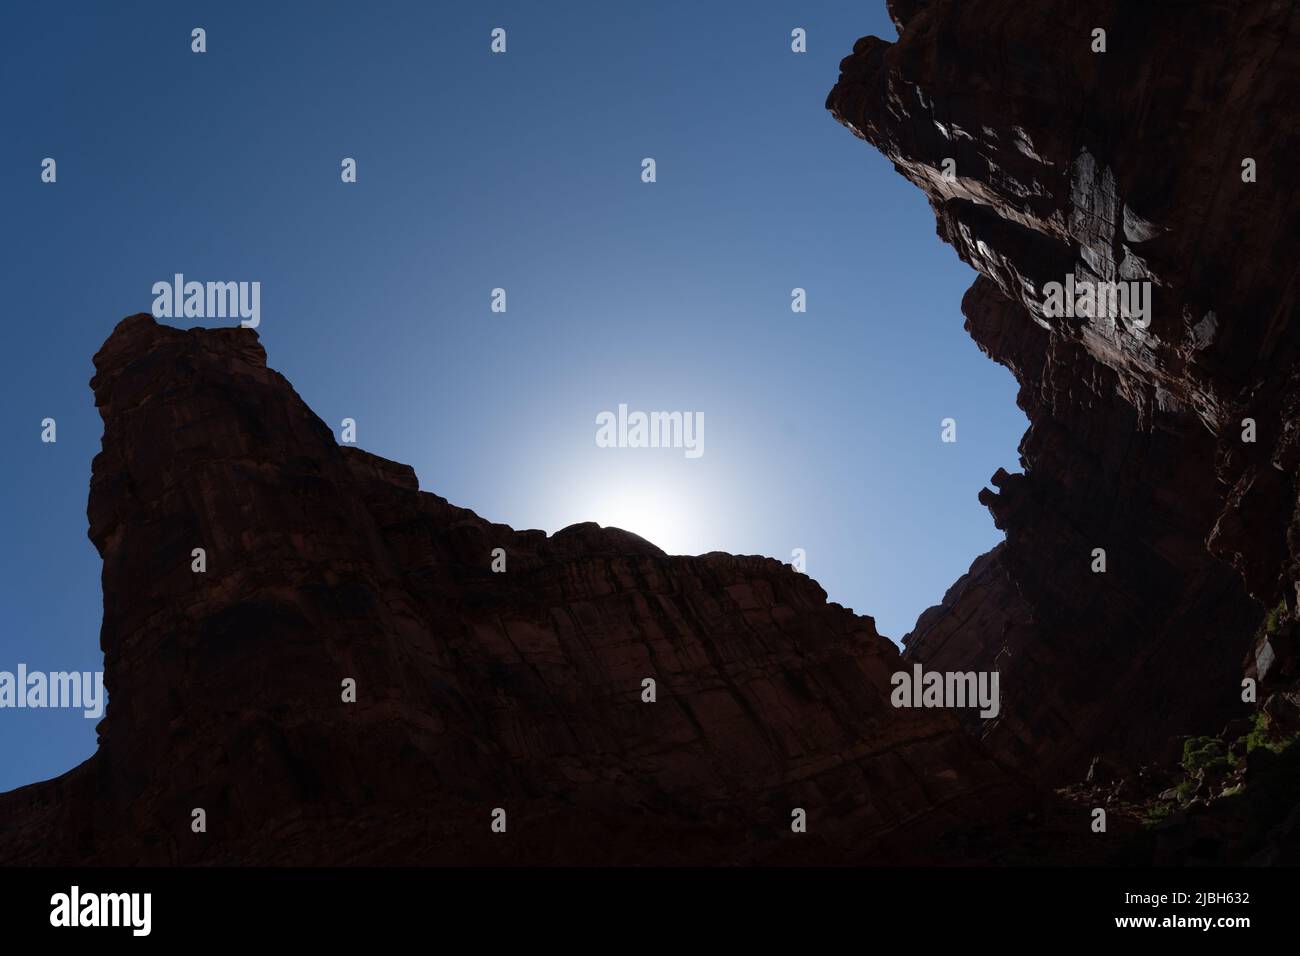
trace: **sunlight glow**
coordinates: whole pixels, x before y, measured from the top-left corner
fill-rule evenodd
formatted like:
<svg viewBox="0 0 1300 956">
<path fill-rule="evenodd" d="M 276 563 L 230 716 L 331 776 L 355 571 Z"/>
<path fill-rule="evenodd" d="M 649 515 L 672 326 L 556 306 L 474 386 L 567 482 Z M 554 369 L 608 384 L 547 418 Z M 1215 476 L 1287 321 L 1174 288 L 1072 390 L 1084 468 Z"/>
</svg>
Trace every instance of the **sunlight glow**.
<svg viewBox="0 0 1300 956">
<path fill-rule="evenodd" d="M 703 544 L 702 528 L 689 498 L 678 493 L 676 489 L 649 476 L 611 483 L 579 501 L 573 503 L 573 512 L 586 516 L 574 520 L 593 520 L 603 526 L 621 528 L 639 535 L 671 554 L 692 554 L 708 548 Z"/>
</svg>

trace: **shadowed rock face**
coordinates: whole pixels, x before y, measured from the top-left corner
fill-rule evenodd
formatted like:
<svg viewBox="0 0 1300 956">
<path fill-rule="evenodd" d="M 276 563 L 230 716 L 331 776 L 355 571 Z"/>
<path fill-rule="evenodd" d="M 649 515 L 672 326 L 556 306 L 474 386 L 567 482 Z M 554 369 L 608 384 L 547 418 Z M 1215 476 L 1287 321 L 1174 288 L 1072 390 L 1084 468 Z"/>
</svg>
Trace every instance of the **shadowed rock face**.
<svg viewBox="0 0 1300 956">
<path fill-rule="evenodd" d="M 1021 773 L 1050 785 L 1078 779 L 1098 752 L 1128 765 L 1167 758 L 1180 735 L 1212 733 L 1241 711 L 1239 678 L 1260 678 L 1264 711 L 1282 727 L 1297 712 L 1295 602 L 1300 533 L 1294 477 L 1300 454 L 1295 272 L 1300 234 L 1290 163 L 1297 152 L 1300 6 L 1259 2 L 1042 3 L 1033 10 L 945 0 L 892 2 L 899 41 L 859 40 L 827 102 L 837 119 L 878 148 L 931 199 L 940 234 L 980 274 L 962 304 L 969 334 L 1016 375 L 1030 427 L 1021 445 L 1021 474 L 1000 471 L 980 497 L 1007 535 L 907 635 L 906 664 L 866 619 L 828 602 L 816 583 L 771 559 L 718 554 L 674 558 L 629 533 L 582 524 L 551 535 L 497 526 L 420 489 L 410 468 L 340 445 L 265 358 L 254 331 L 165 329 L 143 314 L 123 320 L 97 356 L 93 388 L 106 428 L 90 486 L 90 535 L 104 559 L 102 643 L 110 701 L 95 757 L 62 777 L 0 796 L 0 861 L 24 863 L 592 863 L 1083 862 L 1125 842 L 1089 839 L 1086 809 L 1033 799 Z M 1242 830 L 1231 811 L 1133 842 L 1132 860 L 1225 860 L 1265 850 L 1264 862 L 1296 857 L 1295 792 L 1264 789 L 1256 797 L 1292 823 L 1216 849 Z M 891 708 L 889 675 L 914 660 L 936 670 L 999 670 L 1002 714 L 966 735 L 948 713 Z M 1044 305 L 1046 287 L 1072 280 L 1151 282 L 1151 322 L 1055 316 Z M 794 807 L 808 811 L 808 833 L 790 832 Z M 508 811 L 508 833 L 489 830 L 496 807 Z M 1091 52 L 1096 27 L 1107 30 L 1107 53 Z M 644 678 L 657 680 L 657 702 L 642 702 Z M 208 832 L 191 832 L 192 810 L 202 807 Z M 1257 163 L 1258 182 L 1241 181 L 1245 157 Z M 506 552 L 506 573 L 490 570 L 494 548 Z M 206 549 L 206 573 L 189 567 L 197 547 Z M 356 681 L 356 703 L 340 699 L 346 678 Z M 1106 573 L 1093 573 L 1096 548 L 1106 550 Z M 1242 441 L 1242 419 L 1253 419 L 1256 441 Z"/>
<path fill-rule="evenodd" d="M 922 617 L 906 640 L 907 656 L 937 668 L 999 667 L 1004 713 L 978 730 L 996 752 L 1051 784 L 1081 777 L 1091 755 L 1105 752 L 1130 765 L 1167 756 L 1174 735 L 1214 733 L 1241 710 L 1243 659 L 1254 676 L 1260 651 L 1251 645 L 1265 607 L 1295 607 L 1297 435 L 1300 431 L 1296 311 L 1300 213 L 1292 171 L 1300 126 L 1300 5 L 1268 2 L 1043 2 L 1032 9 L 957 0 L 891 2 L 899 40 L 859 39 L 826 103 L 837 120 L 881 151 L 931 201 L 941 237 L 980 274 L 962 302 L 967 330 L 986 353 L 1015 373 L 1030 426 L 1021 444 L 1021 474 L 998 473 L 980 496 L 1007 537 Z M 1146 280 L 1151 284 L 1151 321 L 1054 316 L 1045 306 L 1048 283 Z M 1094 548 L 1106 549 L 1106 573 L 1092 573 Z M 1092 52 L 1094 28 L 1106 30 L 1107 52 Z M 1245 159 L 1255 160 L 1258 182 L 1243 182 Z M 1242 441 L 1245 418 L 1255 421 L 1256 442 Z M 945 159 L 955 160 L 955 177 L 943 176 Z"/>
<path fill-rule="evenodd" d="M 933 834 L 1019 806 L 1026 790 L 980 750 L 945 712 L 891 708 L 889 679 L 902 660 L 869 620 L 831 603 L 817 583 L 772 559 L 721 554 L 673 558 L 635 535 L 586 523 L 555 533 L 515 531 L 419 490 L 413 469 L 339 444 L 280 374 L 268 368 L 255 331 L 239 329 L 176 331 L 139 314 L 122 321 L 95 358 L 94 393 L 106 430 L 90 483 L 90 536 L 103 557 L 105 677 L 110 699 L 96 756 L 61 778 L 0 796 L 0 860 L 25 863 L 914 862 L 934 857 Z M 791 810 L 807 810 L 808 833 L 791 833 Z M 491 813 L 506 809 L 507 834 L 491 833 Z M 191 832 L 192 809 L 206 810 L 207 833 Z M 191 571 L 192 550 L 205 548 L 207 572 Z M 641 700 L 646 677 L 657 681 L 657 702 Z M 356 703 L 342 702 L 344 679 L 356 681 Z M 496 547 L 506 554 L 506 573 L 490 570 Z"/>
</svg>

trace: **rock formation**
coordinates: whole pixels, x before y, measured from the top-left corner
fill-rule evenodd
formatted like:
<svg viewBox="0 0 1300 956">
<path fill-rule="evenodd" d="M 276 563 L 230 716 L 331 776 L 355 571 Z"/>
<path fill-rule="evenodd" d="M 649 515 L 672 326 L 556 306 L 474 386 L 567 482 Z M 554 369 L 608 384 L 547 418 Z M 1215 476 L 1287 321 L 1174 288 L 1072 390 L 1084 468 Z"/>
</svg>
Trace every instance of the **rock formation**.
<svg viewBox="0 0 1300 956">
<path fill-rule="evenodd" d="M 1007 537 L 916 622 L 902 658 L 870 621 L 829 602 L 814 581 L 771 559 L 720 554 L 672 558 L 633 534 L 585 524 L 550 535 L 496 525 L 419 488 L 412 469 L 342 445 L 274 370 L 251 329 L 167 329 L 143 314 L 122 321 L 96 357 L 92 385 L 106 428 L 90 486 L 90 535 L 104 559 L 102 646 L 110 701 L 95 757 L 60 778 L 0 795 L 0 861 L 25 863 L 610 863 L 1293 862 L 1300 859 L 1300 663 L 1295 616 L 1300 565 L 1300 386 L 1296 275 L 1300 217 L 1289 172 L 1300 123 L 1300 5 L 1254 0 L 1044 1 L 1033 8 L 956 0 L 891 0 L 898 42 L 864 37 L 845 60 L 827 107 L 928 195 L 942 236 L 979 274 L 961 305 L 974 341 L 1016 376 L 1028 421 L 1018 473 L 1000 470 L 979 496 Z M 999 671 L 1002 710 L 994 721 L 890 705 L 890 674 L 917 661 L 933 671 Z M 1149 307 L 1102 315 L 1052 304 L 1053 283 L 1081 289 L 1110 282 L 1147 290 Z M 1088 832 L 1088 807 L 1115 811 L 1105 838 Z M 807 812 L 807 833 L 791 830 L 794 810 Z"/>
<path fill-rule="evenodd" d="M 1020 446 L 1020 473 L 998 472 L 980 496 L 1007 540 L 973 565 L 905 639 L 906 656 L 935 668 L 999 668 L 1004 713 L 975 730 L 996 753 L 1051 786 L 1080 780 L 1098 754 L 1129 769 L 1177 758 L 1185 736 L 1213 734 L 1251 709 L 1242 699 L 1242 678 L 1261 678 L 1259 696 L 1279 712 L 1296 709 L 1294 615 L 1300 542 L 1295 473 L 1300 457 L 1297 298 L 1300 211 L 1290 170 L 1299 145 L 1300 6 L 1256 0 L 1123 3 L 1046 0 L 1032 8 L 954 0 L 890 0 L 898 41 L 864 37 L 845 60 L 826 105 L 837 120 L 881 151 L 930 200 L 940 237 L 980 274 L 961 303 L 968 330 L 983 351 L 1015 373 L 1030 426 Z M 1051 283 L 1149 282 L 1150 316 L 1066 316 L 1053 306 Z M 1265 609 L 1274 609 L 1277 628 L 1259 633 Z M 1105 572 L 1095 570 L 1095 549 L 1104 549 Z"/>
<path fill-rule="evenodd" d="M 890 674 L 903 666 L 896 648 L 866 619 L 830 603 L 817 583 L 772 559 L 721 554 L 672 558 L 634 534 L 584 523 L 553 534 L 511 530 L 419 489 L 413 469 L 341 444 L 266 360 L 255 331 L 236 328 L 180 331 L 138 314 L 122 321 L 95 358 L 94 394 L 104 421 L 103 451 L 94 460 L 89 506 L 90 536 L 103 558 L 105 680 L 110 697 L 96 755 L 63 777 L 0 796 L 0 860 L 23 863 L 571 863 L 916 862 L 936 855 L 928 837 L 991 813 L 1015 813 L 1028 796 L 1024 784 L 972 744 L 948 712 L 890 707 Z M 807 812 L 807 833 L 791 830 L 796 807 Z M 205 549 L 206 571 L 193 571 L 195 548 Z M 497 808 L 505 810 L 505 834 L 491 829 Z M 192 828 L 196 808 L 205 811 L 206 833 Z M 643 700 L 645 678 L 655 680 L 655 702 Z M 493 549 L 503 549 L 505 571 L 493 571 Z M 343 701 L 347 679 L 355 680 L 355 703 Z"/>
</svg>

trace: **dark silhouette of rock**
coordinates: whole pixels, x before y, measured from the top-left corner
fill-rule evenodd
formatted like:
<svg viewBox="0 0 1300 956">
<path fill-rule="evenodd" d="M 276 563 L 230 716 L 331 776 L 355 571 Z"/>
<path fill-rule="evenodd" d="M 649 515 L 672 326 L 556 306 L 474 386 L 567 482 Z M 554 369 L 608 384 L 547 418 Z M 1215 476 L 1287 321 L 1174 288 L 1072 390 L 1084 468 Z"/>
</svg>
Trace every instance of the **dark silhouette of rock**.
<svg viewBox="0 0 1300 956">
<path fill-rule="evenodd" d="M 999 667 L 1004 701 L 1002 716 L 975 729 L 994 751 L 1052 786 L 1081 779 L 1098 753 L 1135 766 L 1167 757 L 1179 735 L 1211 734 L 1249 708 L 1241 699 L 1243 669 L 1265 607 L 1293 614 L 1299 538 L 1295 480 L 1300 444 L 1296 298 L 1300 215 L 1290 171 L 1299 144 L 1300 8 L 1263 2 L 1091 3 L 1051 0 L 1028 10 L 956 0 L 896 0 L 889 4 L 899 39 L 859 39 L 826 103 L 836 119 L 880 150 L 931 201 L 941 237 L 980 274 L 962 302 L 967 329 L 984 352 L 1014 372 L 1030 427 L 1021 444 L 1021 474 L 998 473 L 980 496 L 1007 537 L 921 618 L 906 640 L 907 657 L 934 668 Z M 1050 283 L 1149 282 L 1150 315 L 1067 317 L 1049 305 Z M 1094 549 L 1105 549 L 1105 573 L 1094 570 Z M 1094 52 L 1097 28 L 1105 31 L 1106 52 Z"/>
<path fill-rule="evenodd" d="M 889 676 L 903 665 L 896 649 L 867 619 L 831 603 L 815 581 L 772 559 L 721 554 L 674 558 L 629 532 L 583 523 L 553 534 L 511 530 L 419 489 L 413 469 L 340 444 L 282 376 L 268 367 L 256 332 L 239 328 L 176 330 L 140 314 L 123 320 L 95 358 L 94 393 L 104 421 L 103 451 L 94 460 L 89 506 L 90 536 L 103 557 L 105 679 L 110 698 L 95 756 L 65 776 L 0 796 L 0 860 L 21 863 L 758 863 L 916 862 L 936 858 L 935 834 L 1021 807 L 1029 790 L 972 743 L 946 711 L 892 708 Z M 191 570 L 196 547 L 206 551 L 206 572 Z M 806 812 L 806 833 L 791 830 L 796 808 Z M 506 833 L 491 829 L 496 808 L 505 810 Z M 656 701 L 642 700 L 645 678 L 656 681 Z M 206 832 L 193 832 L 194 809 L 206 814 Z M 505 573 L 491 570 L 497 548 L 505 551 Z M 343 702 L 346 679 L 355 681 L 355 703 Z"/>
<path fill-rule="evenodd" d="M 1033 9 L 956 0 L 892 0 L 899 41 L 859 40 L 826 104 L 838 120 L 877 148 L 930 198 L 940 236 L 980 273 L 961 304 L 969 334 L 1016 376 L 1028 420 L 1018 473 L 999 470 L 979 496 L 1007 536 L 917 621 L 902 658 L 867 619 L 829 602 L 814 581 L 771 559 L 720 554 L 672 558 L 638 536 L 586 523 L 550 535 L 493 524 L 420 489 L 412 469 L 341 445 L 266 361 L 253 331 L 165 329 L 143 314 L 123 320 L 96 358 L 95 395 L 106 425 L 89 499 L 90 535 L 104 558 L 103 653 L 110 700 L 96 756 L 61 778 L 0 795 L 0 860 L 22 863 L 1285 863 L 1300 860 L 1300 697 L 1295 612 L 1300 565 L 1300 383 L 1296 280 L 1300 225 L 1289 168 L 1297 149 L 1300 7 L 1259 2 L 1099 3 L 1047 0 Z M 1000 716 L 890 706 L 890 674 L 916 662 L 938 671 L 999 671 Z M 1114 316 L 1054 309 L 1051 287 L 1133 282 L 1135 308 Z M 1089 832 L 1090 811 L 1104 805 L 1111 817 L 1106 835 Z M 192 549 L 206 549 L 207 571 L 191 571 Z M 807 833 L 792 832 L 794 810 L 807 812 Z M 1242 701 L 1242 679 L 1258 683 L 1256 701 Z M 507 833 L 491 830 L 496 808 L 506 811 Z M 657 701 L 643 701 L 643 679 L 656 680 Z M 206 833 L 191 829 L 195 808 L 206 811 Z"/>
</svg>

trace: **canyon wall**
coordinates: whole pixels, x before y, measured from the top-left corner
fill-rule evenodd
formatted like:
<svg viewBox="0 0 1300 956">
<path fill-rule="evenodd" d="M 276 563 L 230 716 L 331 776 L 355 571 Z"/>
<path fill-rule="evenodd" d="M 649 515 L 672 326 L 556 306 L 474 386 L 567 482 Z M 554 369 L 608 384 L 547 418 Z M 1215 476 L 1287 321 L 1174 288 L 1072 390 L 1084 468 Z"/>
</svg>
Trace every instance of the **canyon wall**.
<svg viewBox="0 0 1300 956">
<path fill-rule="evenodd" d="M 583 523 L 550 535 L 497 525 L 420 488 L 412 469 L 341 444 L 267 360 L 254 330 L 164 328 L 146 314 L 123 319 L 96 356 L 92 387 L 105 429 L 90 481 L 89 534 L 103 559 L 105 681 L 110 697 L 95 756 L 62 777 L 0 795 L 0 862 L 26 864 L 1211 862 L 1300 858 L 1294 779 L 1256 759 L 1257 778 L 1282 782 L 1168 830 L 1135 832 L 1132 813 L 1117 812 L 1106 840 L 1087 829 L 1096 788 L 1074 802 L 1045 790 L 1178 760 L 1182 740 L 1241 722 L 1243 677 L 1259 681 L 1261 711 L 1283 729 L 1300 713 L 1294 616 L 1300 549 L 1295 472 L 1300 456 L 1296 267 L 1300 230 L 1289 164 L 1297 149 L 1300 5 L 1268 2 L 1000 3 L 900 0 L 890 5 L 900 38 L 859 40 L 826 103 L 837 120 L 878 149 L 930 199 L 940 235 L 979 274 L 960 306 L 974 341 L 1015 375 L 1029 424 L 1019 456 L 978 495 L 1006 536 L 919 619 L 901 654 L 866 619 L 830 602 L 815 581 L 768 557 L 670 556 L 630 533 Z M 890 675 L 916 661 L 938 670 L 999 670 L 1000 716 L 890 706 Z M 1152 311 L 1146 316 L 1067 317 L 1045 306 L 1050 283 L 1149 282 Z"/>
<path fill-rule="evenodd" d="M 179 331 L 141 314 L 122 320 L 95 359 L 94 394 L 104 422 L 103 449 L 93 462 L 89 535 L 103 557 L 105 683 L 110 697 L 95 756 L 66 776 L 0 796 L 0 861 L 23 863 L 571 863 L 920 862 L 945 857 L 934 838 L 972 820 L 1020 812 L 1030 794 L 1023 782 L 974 745 L 947 711 L 892 708 L 889 681 L 902 659 L 871 621 L 828 601 L 815 581 L 772 559 L 721 554 L 673 558 L 634 534 L 583 523 L 549 535 L 496 525 L 419 488 L 413 469 L 341 444 L 267 361 L 255 331 L 237 328 Z M 794 809 L 806 812 L 806 833 L 792 830 Z M 206 832 L 193 832 L 194 809 L 205 810 Z M 205 549 L 206 571 L 193 571 L 195 548 Z M 505 833 L 491 829 L 496 809 L 505 810 Z M 345 701 L 344 680 L 355 681 L 355 702 Z"/>
<path fill-rule="evenodd" d="M 930 200 L 940 236 L 979 274 L 962 303 L 967 330 L 985 353 L 1013 372 L 1029 425 L 1015 474 L 1000 469 L 980 496 L 1007 537 L 922 616 L 905 640 L 907 657 L 940 669 L 998 668 L 1004 701 L 1001 717 L 973 729 L 1001 756 L 1050 784 L 1079 779 L 1098 753 L 1130 766 L 1176 757 L 1182 735 L 1213 733 L 1243 711 L 1241 680 L 1281 658 L 1256 637 L 1266 608 L 1289 622 L 1295 603 L 1297 408 L 1296 267 L 1300 230 L 1292 168 L 1300 122 L 1300 5 L 1268 2 L 1041 2 L 1030 6 L 950 0 L 900 0 L 889 4 L 898 40 L 859 39 L 826 103 L 834 118 L 882 152 Z M 1150 315 L 1071 317 L 1050 306 L 1050 283 L 1149 282 Z"/>
</svg>

